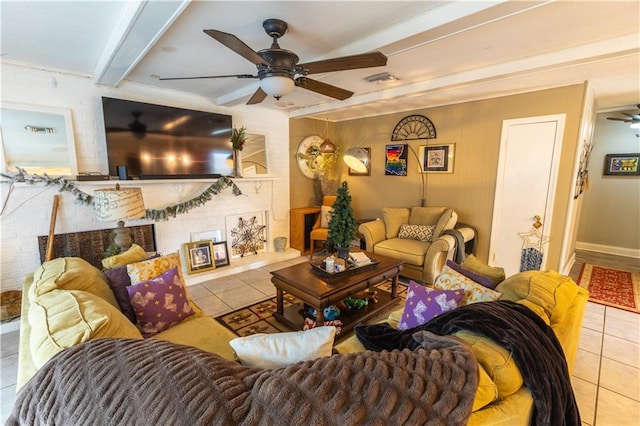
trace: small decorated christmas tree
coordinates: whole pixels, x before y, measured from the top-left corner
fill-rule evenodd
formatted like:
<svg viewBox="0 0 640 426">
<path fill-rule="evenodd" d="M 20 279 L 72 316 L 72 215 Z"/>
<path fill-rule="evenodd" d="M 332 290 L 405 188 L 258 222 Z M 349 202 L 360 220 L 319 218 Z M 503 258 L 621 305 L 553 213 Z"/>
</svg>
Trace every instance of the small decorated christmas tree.
<svg viewBox="0 0 640 426">
<path fill-rule="evenodd" d="M 337 196 L 331 212 L 331 218 L 328 225 L 327 247 L 331 251 L 338 251 L 338 257 L 346 259 L 349 254 L 349 248 L 355 236 L 357 228 L 357 224 L 351 204 L 351 197 L 349 193 L 347 182 L 343 181 L 341 185 L 337 190 Z"/>
</svg>

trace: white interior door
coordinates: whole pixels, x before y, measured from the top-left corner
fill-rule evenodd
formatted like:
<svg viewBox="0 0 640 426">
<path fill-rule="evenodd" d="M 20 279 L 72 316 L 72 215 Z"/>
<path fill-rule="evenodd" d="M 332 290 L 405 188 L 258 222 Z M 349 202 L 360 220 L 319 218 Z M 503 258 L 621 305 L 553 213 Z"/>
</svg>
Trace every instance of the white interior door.
<svg viewBox="0 0 640 426">
<path fill-rule="evenodd" d="M 502 266 L 508 276 L 520 271 L 520 264 L 523 247 L 530 246 L 533 241 L 543 254 L 541 269 L 545 267 L 548 233 L 551 228 L 551 221 L 565 116 L 565 114 L 503 121 L 493 219 L 490 243 L 489 262 L 493 265 Z M 539 216 L 543 225 L 535 232 L 533 226 L 535 216 Z M 537 234 L 541 237 L 536 242 Z"/>
</svg>

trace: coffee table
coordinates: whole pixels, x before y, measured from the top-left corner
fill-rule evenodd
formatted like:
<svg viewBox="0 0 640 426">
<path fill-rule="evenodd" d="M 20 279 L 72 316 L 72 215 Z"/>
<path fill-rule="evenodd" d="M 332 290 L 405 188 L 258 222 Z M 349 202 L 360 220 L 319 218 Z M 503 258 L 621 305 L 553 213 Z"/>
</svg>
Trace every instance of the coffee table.
<svg viewBox="0 0 640 426">
<path fill-rule="evenodd" d="M 278 321 L 294 329 L 302 329 L 304 320 L 300 312 L 302 303 L 284 307 L 284 292 L 292 295 L 316 309 L 316 324 L 324 324 L 324 309 L 345 299 L 350 296 L 386 281 L 391 280 L 391 292 L 377 289 L 377 302 L 369 304 L 360 309 L 341 314 L 339 318 L 343 324 L 342 336 L 359 323 L 363 322 L 391 304 L 396 302 L 398 277 L 402 268 L 402 261 L 372 253 L 366 253 L 368 257 L 377 261 L 377 264 L 357 270 L 340 273 L 330 276 L 313 271 L 311 264 L 307 262 L 273 271 L 271 280 L 276 288 L 276 300 L 277 308 L 273 315 Z"/>
</svg>

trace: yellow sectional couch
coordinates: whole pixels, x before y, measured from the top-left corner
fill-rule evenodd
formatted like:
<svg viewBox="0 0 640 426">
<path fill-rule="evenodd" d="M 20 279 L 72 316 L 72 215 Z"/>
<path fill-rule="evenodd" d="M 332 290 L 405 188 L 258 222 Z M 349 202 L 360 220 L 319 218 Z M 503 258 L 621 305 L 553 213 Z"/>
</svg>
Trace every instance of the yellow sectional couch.
<svg viewBox="0 0 640 426">
<path fill-rule="evenodd" d="M 17 386 L 18 391 L 33 376 L 42 365 L 56 354 L 67 348 L 92 339 L 110 337 L 143 339 L 139 330 L 121 313 L 114 296 L 102 272 L 82 259 L 69 257 L 55 259 L 42 265 L 32 274 L 26 276 L 23 283 L 22 314 L 20 328 L 20 341 Z M 174 326 L 157 334 L 152 338 L 195 347 L 208 352 L 216 353 L 227 359 L 234 360 L 234 354 L 228 342 L 237 336 L 228 329 L 201 311 L 196 304 L 190 301 L 191 306 L 195 313 Z"/>
<path fill-rule="evenodd" d="M 92 339 L 107 337 L 143 339 L 140 332 L 119 310 L 111 291 L 101 272 L 80 258 L 60 258 L 44 264 L 24 280 L 17 389 L 21 389 L 45 362 L 64 349 Z M 534 402 L 509 351 L 493 340 L 466 330 L 454 334 L 469 346 L 478 361 L 479 383 L 469 424 L 474 425 L 526 425 L 530 423 Z M 573 368 L 581 325 L 589 294 L 567 277 L 552 271 L 533 271 L 516 274 L 501 283 L 494 289 L 502 294 L 501 298 L 521 303 L 531 309 L 550 325 L 562 346 L 570 372 Z M 236 357 L 228 342 L 238 336 L 200 310 L 195 303 L 190 302 L 195 314 L 151 338 L 195 347 L 221 356 L 232 361 Z M 335 347 L 339 353 L 360 352 L 365 349 L 354 335 L 338 343 Z M 396 325 L 402 312 L 401 308 L 391 314 L 388 321 L 392 326 Z"/>
<path fill-rule="evenodd" d="M 454 334 L 463 340 L 471 349 L 479 363 L 479 384 L 469 425 L 529 425 L 534 404 L 531 394 L 524 384 L 523 379 L 509 351 L 505 350 L 499 343 L 470 331 L 464 330 Z M 578 344 L 581 326 L 588 299 L 588 292 L 580 287 L 569 278 L 553 271 L 529 271 L 513 275 L 496 286 L 495 290 L 501 293 L 501 300 L 510 300 L 524 305 L 531 309 L 550 325 L 561 345 L 565 355 L 569 372 L 573 370 Z M 354 335 L 337 344 L 336 348 L 340 353 L 359 352 L 366 349 Z M 391 313 L 387 321 L 393 328 L 397 327 L 403 308 Z"/>
</svg>

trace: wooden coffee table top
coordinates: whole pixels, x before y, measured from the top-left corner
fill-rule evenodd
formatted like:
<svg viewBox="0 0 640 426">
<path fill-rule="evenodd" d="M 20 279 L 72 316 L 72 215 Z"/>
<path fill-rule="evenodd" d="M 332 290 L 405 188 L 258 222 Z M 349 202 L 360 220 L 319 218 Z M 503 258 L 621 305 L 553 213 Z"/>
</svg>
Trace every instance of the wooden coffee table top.
<svg viewBox="0 0 640 426">
<path fill-rule="evenodd" d="M 397 268 L 401 266 L 402 261 L 384 256 L 366 252 L 367 256 L 380 262 L 374 266 L 365 268 L 361 271 L 355 271 L 338 274 L 334 277 L 327 277 L 313 271 L 311 264 L 307 262 L 277 270 L 272 272 L 272 280 L 277 287 L 285 291 L 290 292 L 296 294 L 304 293 L 313 298 L 318 299 L 330 298 L 333 293 L 342 293 L 344 289 L 371 280 L 377 283 L 384 280 L 379 276 L 389 274 L 384 279 L 391 278 L 399 273 Z"/>
<path fill-rule="evenodd" d="M 276 301 L 277 308 L 273 315 L 275 319 L 295 329 L 302 329 L 303 323 L 303 316 L 299 313 L 303 308 L 302 303 L 293 304 L 285 308 L 283 301 L 284 291 L 316 309 L 316 323 L 320 324 L 324 323 L 323 309 L 361 291 L 373 288 L 376 285 L 391 279 L 391 292 L 381 291 L 375 291 L 377 301 L 368 304 L 364 307 L 352 313 L 346 312 L 341 314 L 339 318 L 342 323 L 342 337 L 361 321 L 365 321 L 396 301 L 398 276 L 402 268 L 402 261 L 371 253 L 367 253 L 368 257 L 379 263 L 364 267 L 360 270 L 339 273 L 334 276 L 328 276 L 319 271 L 315 273 L 315 268 L 308 262 L 285 268 L 272 272 L 272 281 L 277 290 Z"/>
</svg>

